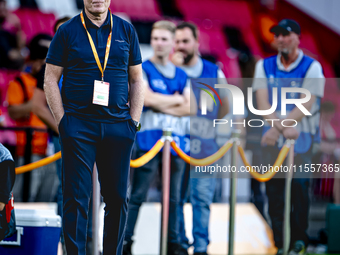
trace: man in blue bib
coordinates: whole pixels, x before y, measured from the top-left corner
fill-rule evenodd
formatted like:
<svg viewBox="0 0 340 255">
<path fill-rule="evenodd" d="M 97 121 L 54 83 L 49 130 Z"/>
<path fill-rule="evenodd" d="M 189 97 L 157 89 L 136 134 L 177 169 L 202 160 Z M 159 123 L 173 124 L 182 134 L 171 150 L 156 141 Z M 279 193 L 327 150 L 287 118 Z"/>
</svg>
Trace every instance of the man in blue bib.
<svg viewBox="0 0 340 255">
<path fill-rule="evenodd" d="M 194 158 L 205 158 L 215 153 L 219 148 L 216 142 L 216 134 L 212 124 L 213 119 L 222 118 L 227 114 L 230 107 L 227 93 L 225 89 L 219 89 L 218 92 L 222 102 L 222 107 L 219 103 L 215 105 L 212 99 L 207 105 L 207 115 L 202 115 L 200 107 L 202 93 L 207 93 L 199 88 L 207 88 L 195 80 L 191 80 L 192 90 L 194 94 L 196 103 L 199 109 L 195 116 L 190 117 L 190 139 L 191 143 L 190 150 L 190 155 Z M 177 26 L 176 33 L 176 40 L 175 53 L 172 60 L 183 69 L 191 79 L 202 78 L 202 82 L 213 87 L 218 83 L 226 83 L 225 76 L 218 66 L 208 61 L 201 58 L 198 53 L 199 40 L 197 27 L 193 24 L 188 22 L 183 22 Z M 193 219 L 194 255 L 206 255 L 209 242 L 208 228 L 209 224 L 210 209 L 209 207 L 213 199 L 217 179 L 208 174 L 208 176 L 198 175 L 203 173 L 196 173 L 189 178 L 190 171 L 188 169 L 183 177 L 181 194 L 185 194 L 189 184 L 190 200 L 192 204 L 193 212 Z M 180 202 L 179 221 L 179 227 L 181 244 L 186 250 L 189 246 L 184 227 L 183 207 L 184 199 Z M 218 101 L 217 97 L 214 93 L 215 100 Z"/>
<path fill-rule="evenodd" d="M 154 51 L 153 57 L 142 64 L 145 84 L 145 93 L 144 108 L 142 113 L 141 122 L 142 127 L 136 138 L 136 158 L 140 157 L 150 150 L 153 146 L 161 137 L 163 128 L 171 128 L 174 139 L 179 146 L 185 151 L 189 152 L 189 141 L 185 141 L 185 133 L 189 122 L 189 117 L 182 117 L 190 114 L 190 91 L 187 76 L 184 71 L 176 67 L 169 61 L 169 57 L 174 45 L 174 37 L 176 26 L 172 22 L 166 21 L 158 21 L 153 26 L 151 37 L 151 45 Z M 128 210 L 128 218 L 124 248 L 124 254 L 129 255 L 131 251 L 132 240 L 140 206 L 146 199 L 147 192 L 152 181 L 157 174 L 162 157 L 162 153 L 158 153 L 151 161 L 134 171 L 131 194 Z M 182 254 L 181 247 L 179 244 L 178 235 L 177 213 L 180 195 L 180 183 L 185 167 L 185 163 L 172 149 L 171 155 L 170 205 L 169 216 L 168 241 L 168 254 Z"/>
<path fill-rule="evenodd" d="M 292 119 L 282 125 L 281 121 L 265 122 L 261 143 L 263 151 L 263 164 L 274 164 L 285 139 L 296 139 L 294 151 L 295 151 L 294 164 L 297 170 L 292 181 L 291 212 L 291 248 L 290 255 L 299 254 L 304 254 L 308 241 L 308 237 L 306 232 L 308 225 L 309 201 L 308 193 L 309 181 L 309 175 L 305 171 L 304 166 L 311 163 L 313 141 L 318 141 L 319 117 L 320 102 L 324 92 L 324 77 L 322 68 L 319 62 L 307 56 L 298 48 L 299 44 L 300 28 L 299 24 L 293 20 L 285 19 L 269 30 L 274 34 L 274 39 L 279 51 L 278 55 L 261 60 L 256 64 L 253 88 L 256 94 L 259 110 L 271 109 L 273 88 L 278 88 L 278 102 L 276 112 L 263 117 L 266 119 Z M 278 173 L 276 178 L 266 182 L 266 190 L 269 205 L 268 210 L 274 235 L 275 244 L 278 249 L 277 254 L 283 254 L 283 232 L 285 179 L 283 173 Z M 295 104 L 288 104 L 286 116 L 282 113 L 281 104 L 281 90 L 285 87 L 306 88 L 311 94 L 310 100 L 302 105 L 313 115 L 306 116 Z M 287 93 L 286 98 L 299 100 L 306 95 L 300 93 Z M 294 122 L 298 124 L 294 128 Z"/>
</svg>

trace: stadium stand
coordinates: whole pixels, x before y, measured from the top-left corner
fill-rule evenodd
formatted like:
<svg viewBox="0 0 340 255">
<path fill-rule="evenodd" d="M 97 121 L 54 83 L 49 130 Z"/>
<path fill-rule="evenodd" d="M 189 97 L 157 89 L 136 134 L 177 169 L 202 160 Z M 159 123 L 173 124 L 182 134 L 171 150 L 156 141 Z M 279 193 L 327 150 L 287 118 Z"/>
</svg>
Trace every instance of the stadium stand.
<svg viewBox="0 0 340 255">
<path fill-rule="evenodd" d="M 161 14 L 156 1 L 154 0 L 132 0 L 128 1 L 111 1 L 111 3 L 110 7 L 113 12 L 123 12 L 129 15 L 131 19 L 138 20 L 154 20 L 152 21 L 158 20 L 161 18 Z"/>
<path fill-rule="evenodd" d="M 200 50 L 202 55 L 209 56 L 215 60 L 229 78 L 242 77 L 238 57 L 243 50 L 259 59 L 274 54 L 271 43 L 272 39 L 271 34 L 263 34 L 271 25 L 283 18 L 293 18 L 298 21 L 303 29 L 301 37 L 301 47 L 306 54 L 315 58 L 321 63 L 326 78 L 335 78 L 337 74 L 334 69 L 336 64 L 340 68 L 340 35 L 320 23 L 286 1 L 277 1 L 274 9 L 266 8 L 261 5 L 261 1 L 243 0 L 172 0 L 174 8 L 178 8 L 177 12 L 182 14 L 185 21 L 192 21 L 198 25 L 200 32 Z M 20 19 L 23 31 L 27 37 L 27 44 L 38 33 L 53 34 L 53 26 L 56 18 L 66 15 L 71 15 L 79 13 L 77 7 L 76 0 L 37 0 L 39 9 L 30 9 L 20 8 L 18 0 L 8 1 L 8 6 Z M 165 18 L 160 5 L 160 0 L 111 0 L 111 10 L 115 13 L 126 13 L 135 26 L 142 43 L 149 43 L 152 22 Z M 13 125 L 6 112 L 5 97 L 8 84 L 19 72 L 14 71 L 0 70 L 0 109 L 5 116 L 8 125 Z M 332 101 L 340 110 L 339 91 L 339 85 L 335 79 L 327 81 L 323 101 Z M 336 110 L 336 115 L 332 122 L 339 138 L 340 134 L 340 111 Z M 236 32 L 238 43 L 242 40 L 243 46 L 241 47 L 232 43 L 230 31 Z M 313 211 L 311 219 L 320 222 L 324 222 L 324 218 L 319 216 L 323 213 Z M 151 55 L 149 45 L 142 45 L 143 57 Z M 178 17 L 165 17 L 169 19 L 175 19 L 179 22 Z M 316 237 L 319 227 L 316 227 L 314 234 Z"/>
<path fill-rule="evenodd" d="M 53 27 L 55 22 L 55 18 L 54 14 L 50 13 L 49 14 L 43 13 L 40 10 L 34 9 L 19 8 L 18 10 L 14 11 L 14 12 L 19 18 L 21 22 L 23 32 L 25 33 L 27 38 L 27 42 L 29 43 L 32 38 L 36 35 L 40 33 L 45 33 L 51 35 L 53 35 Z"/>
</svg>

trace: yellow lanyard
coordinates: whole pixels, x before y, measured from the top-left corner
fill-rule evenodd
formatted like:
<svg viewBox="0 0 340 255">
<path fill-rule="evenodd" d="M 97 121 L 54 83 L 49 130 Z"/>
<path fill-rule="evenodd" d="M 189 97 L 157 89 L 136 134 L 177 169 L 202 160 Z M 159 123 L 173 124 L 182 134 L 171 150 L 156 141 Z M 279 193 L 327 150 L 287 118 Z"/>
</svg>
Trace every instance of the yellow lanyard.
<svg viewBox="0 0 340 255">
<path fill-rule="evenodd" d="M 111 29 L 110 33 L 108 37 L 105 55 L 104 64 L 104 68 L 102 68 L 98 54 L 95 46 L 91 36 L 86 27 L 84 17 L 82 11 L 80 15 L 82 23 L 87 33 L 92 50 L 97 64 L 100 71 L 101 71 L 102 77 L 102 82 L 104 79 L 104 72 L 106 68 L 107 63 L 110 50 L 111 42 L 112 31 L 113 21 L 110 9 L 109 8 L 109 13 L 111 20 Z"/>
</svg>

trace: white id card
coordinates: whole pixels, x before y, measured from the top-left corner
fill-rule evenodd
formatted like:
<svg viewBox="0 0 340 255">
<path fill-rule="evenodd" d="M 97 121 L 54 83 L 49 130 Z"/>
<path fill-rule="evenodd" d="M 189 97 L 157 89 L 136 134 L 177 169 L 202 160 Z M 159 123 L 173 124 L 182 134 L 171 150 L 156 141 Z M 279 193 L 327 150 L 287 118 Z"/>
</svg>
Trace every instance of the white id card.
<svg viewBox="0 0 340 255">
<path fill-rule="evenodd" d="M 108 106 L 109 96 L 109 83 L 96 80 L 94 82 L 93 102 L 93 104 L 101 105 L 104 106 Z"/>
</svg>

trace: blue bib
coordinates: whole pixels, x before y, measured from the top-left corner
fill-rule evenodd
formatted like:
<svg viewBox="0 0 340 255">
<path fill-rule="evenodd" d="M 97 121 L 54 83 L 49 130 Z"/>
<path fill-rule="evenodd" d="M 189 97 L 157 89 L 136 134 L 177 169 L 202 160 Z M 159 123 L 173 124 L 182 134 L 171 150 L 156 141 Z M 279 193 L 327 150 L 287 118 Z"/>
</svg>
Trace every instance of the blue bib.
<svg viewBox="0 0 340 255">
<path fill-rule="evenodd" d="M 278 88 L 277 92 L 278 96 L 278 100 L 277 111 L 281 111 L 281 88 L 286 87 L 293 87 L 300 88 L 302 85 L 307 72 L 314 60 L 314 59 L 304 55 L 297 67 L 292 70 L 288 72 L 284 71 L 278 69 L 277 64 L 277 56 L 273 56 L 265 59 L 263 63 L 265 72 L 268 79 L 267 84 L 268 88 L 268 92 L 269 102 L 272 106 L 272 92 L 274 87 Z M 319 136 L 318 127 L 316 128 L 316 134 L 312 134 L 308 132 L 301 131 L 301 132 L 295 144 L 294 151 L 297 153 L 304 153 L 308 151 L 311 147 L 312 143 L 319 140 Z M 286 95 L 287 99 L 296 99 L 300 98 L 300 93 L 287 93 Z M 288 113 L 295 108 L 295 104 L 287 104 L 286 107 Z M 263 130 L 263 134 L 269 130 L 271 126 L 264 126 Z M 321 105 L 320 104 L 320 98 L 317 98 L 317 104 Z M 308 115 L 306 118 L 308 119 Z"/>
<path fill-rule="evenodd" d="M 187 153 L 189 152 L 190 147 L 189 140 L 185 138 L 186 125 L 188 125 L 187 121 L 183 118 L 155 112 L 150 107 L 144 107 L 141 119 L 142 129 L 141 131 L 137 133 L 137 142 L 140 149 L 148 152 L 153 146 L 162 136 L 162 129 L 166 127 L 171 127 L 174 139 L 181 149 Z M 155 92 L 167 95 L 171 95 L 178 91 L 181 95 L 187 83 L 188 77 L 182 69 L 176 67 L 175 76 L 173 79 L 167 78 L 160 73 L 151 61 L 147 60 L 142 65 L 142 67 L 147 76 L 150 88 Z M 172 149 L 171 151 L 172 155 L 177 155 Z"/>
<path fill-rule="evenodd" d="M 191 142 L 190 151 L 190 155 L 195 158 L 204 158 L 209 156 L 215 153 L 219 148 L 215 140 L 216 138 L 215 133 L 211 133 L 213 128 L 211 124 L 213 120 L 218 118 L 218 114 L 220 105 L 219 101 L 216 95 L 213 93 L 217 106 L 213 105 L 212 111 L 207 111 L 207 115 L 202 115 L 200 110 L 197 111 L 197 116 L 193 117 L 190 117 L 191 121 L 190 126 L 190 138 Z M 206 60 L 202 59 L 203 63 L 203 68 L 201 76 L 198 78 L 210 78 L 212 80 L 206 79 L 207 85 L 214 87 L 216 83 L 218 75 L 218 66 Z M 196 99 L 197 106 L 199 106 L 201 97 L 201 93 L 207 93 L 198 88 L 207 88 L 200 84 L 197 79 L 192 79 L 192 89 Z M 196 130 L 200 130 L 200 132 L 196 132 Z"/>
</svg>

